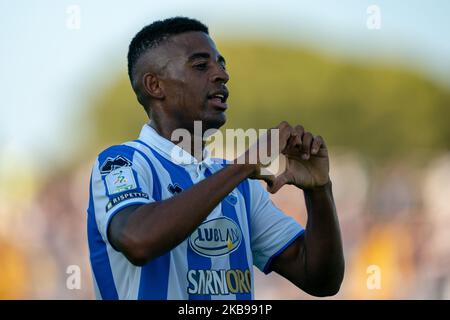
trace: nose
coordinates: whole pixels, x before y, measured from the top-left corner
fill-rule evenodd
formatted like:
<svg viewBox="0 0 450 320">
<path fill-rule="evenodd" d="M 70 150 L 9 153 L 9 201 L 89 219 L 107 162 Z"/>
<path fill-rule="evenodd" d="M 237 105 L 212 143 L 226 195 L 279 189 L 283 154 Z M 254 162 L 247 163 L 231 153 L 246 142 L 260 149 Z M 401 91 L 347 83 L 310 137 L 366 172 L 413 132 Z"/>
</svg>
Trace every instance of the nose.
<svg viewBox="0 0 450 320">
<path fill-rule="evenodd" d="M 226 84 L 229 80 L 229 75 L 222 65 L 221 66 L 218 62 L 217 64 L 213 74 L 212 75 L 212 79 L 210 79 L 214 82 L 220 82 L 224 84 Z"/>
</svg>

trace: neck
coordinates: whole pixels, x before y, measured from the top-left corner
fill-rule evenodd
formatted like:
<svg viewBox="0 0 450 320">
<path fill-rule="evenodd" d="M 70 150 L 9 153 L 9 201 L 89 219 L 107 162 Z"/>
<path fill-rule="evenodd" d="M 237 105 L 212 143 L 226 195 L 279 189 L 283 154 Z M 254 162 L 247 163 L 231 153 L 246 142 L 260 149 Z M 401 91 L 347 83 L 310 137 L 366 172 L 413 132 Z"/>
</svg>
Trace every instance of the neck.
<svg viewBox="0 0 450 320">
<path fill-rule="evenodd" d="M 205 142 L 202 137 L 202 135 L 195 135 L 192 131 L 185 129 L 180 134 L 176 133 L 174 135 L 174 130 L 180 129 L 180 126 L 176 126 L 168 123 L 162 124 L 153 120 L 149 120 L 148 125 L 150 126 L 160 135 L 166 139 L 178 145 L 195 158 L 199 161 L 203 161 L 203 151 L 205 146 Z M 184 137 L 189 139 L 187 141 L 183 141 Z"/>
</svg>

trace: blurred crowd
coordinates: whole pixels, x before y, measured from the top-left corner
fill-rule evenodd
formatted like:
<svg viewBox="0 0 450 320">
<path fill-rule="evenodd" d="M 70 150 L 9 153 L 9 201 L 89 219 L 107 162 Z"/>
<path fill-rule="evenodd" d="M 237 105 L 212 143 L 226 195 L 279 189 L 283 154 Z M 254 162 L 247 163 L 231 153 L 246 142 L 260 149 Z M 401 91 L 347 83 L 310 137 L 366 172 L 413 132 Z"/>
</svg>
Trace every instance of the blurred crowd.
<svg viewBox="0 0 450 320">
<path fill-rule="evenodd" d="M 450 299 L 450 233 L 446 230 L 450 224 L 450 204 L 448 200 L 450 193 L 450 154 L 444 154 L 419 167 L 410 167 L 401 162 L 376 167 L 356 154 L 348 151 L 338 150 L 332 153 L 331 173 L 334 193 L 341 225 L 346 261 L 346 273 L 342 288 L 336 299 Z M 84 165 L 48 178 L 40 185 L 19 191 L 15 196 L 2 191 L 0 209 L 0 299 L 94 299 L 87 247 L 86 228 L 86 214 L 89 178 L 91 163 L 87 161 Z M 256 270 L 255 283 L 256 299 L 313 299 L 274 273 L 267 276 Z M 273 196 L 273 201 L 284 211 L 305 225 L 307 217 L 302 192 L 294 187 L 286 186 Z M 67 284 L 72 275 L 70 266 L 79 266 L 80 286 L 75 288 Z"/>
<path fill-rule="evenodd" d="M 450 235 L 447 230 L 450 225 L 450 206 L 448 199 L 450 192 L 450 154 L 443 155 L 431 161 L 421 169 L 407 166 L 404 161 L 381 168 L 371 168 L 369 163 L 363 160 L 355 154 L 344 152 L 333 156 L 331 171 L 334 194 L 340 220 L 346 260 L 346 274 L 340 293 L 335 297 L 342 299 L 450 299 Z M 277 275 L 267 277 L 260 273 L 256 282 L 258 286 L 257 297 L 267 299 L 287 298 L 292 299 L 310 299 L 311 297 L 298 291 L 288 282 Z M 301 199 L 293 201 L 300 193 L 294 188 L 286 188 L 274 197 L 274 201 L 284 210 L 304 224 L 305 218 L 305 209 Z"/>
</svg>

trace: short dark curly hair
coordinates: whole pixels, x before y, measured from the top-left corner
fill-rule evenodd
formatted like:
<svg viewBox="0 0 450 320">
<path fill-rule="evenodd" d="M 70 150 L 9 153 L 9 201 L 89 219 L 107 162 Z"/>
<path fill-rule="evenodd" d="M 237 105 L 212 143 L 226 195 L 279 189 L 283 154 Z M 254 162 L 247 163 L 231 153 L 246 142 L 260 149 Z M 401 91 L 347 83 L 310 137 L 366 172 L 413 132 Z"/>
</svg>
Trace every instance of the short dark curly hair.
<svg viewBox="0 0 450 320">
<path fill-rule="evenodd" d="M 129 45 L 128 58 L 128 73 L 131 83 L 133 84 L 133 78 L 134 68 L 140 56 L 146 52 L 149 49 L 157 47 L 161 42 L 167 39 L 171 36 L 187 32 L 194 31 L 205 32 L 203 33 L 210 34 L 207 26 L 197 20 L 185 17 L 174 17 L 156 21 L 146 26 L 136 34 Z"/>
</svg>

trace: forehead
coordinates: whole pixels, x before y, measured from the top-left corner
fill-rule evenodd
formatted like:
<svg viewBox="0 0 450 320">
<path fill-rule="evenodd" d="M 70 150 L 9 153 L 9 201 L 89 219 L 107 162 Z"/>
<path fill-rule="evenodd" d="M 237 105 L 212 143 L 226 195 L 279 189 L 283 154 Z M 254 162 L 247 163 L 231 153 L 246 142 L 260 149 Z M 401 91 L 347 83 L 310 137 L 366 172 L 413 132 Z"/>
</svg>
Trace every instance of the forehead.
<svg viewBox="0 0 450 320">
<path fill-rule="evenodd" d="M 165 50 L 167 55 L 172 58 L 176 56 L 186 58 L 190 57 L 192 54 L 201 52 L 205 53 L 209 53 L 213 57 L 218 56 L 219 53 L 214 42 L 208 34 L 201 32 L 187 32 L 181 34 L 170 37 L 165 44 L 166 50 Z"/>
</svg>

